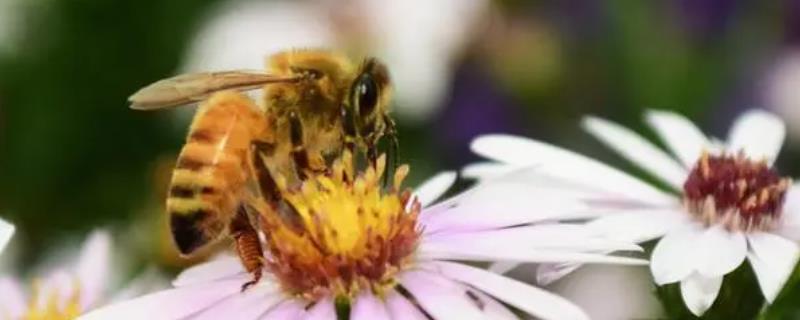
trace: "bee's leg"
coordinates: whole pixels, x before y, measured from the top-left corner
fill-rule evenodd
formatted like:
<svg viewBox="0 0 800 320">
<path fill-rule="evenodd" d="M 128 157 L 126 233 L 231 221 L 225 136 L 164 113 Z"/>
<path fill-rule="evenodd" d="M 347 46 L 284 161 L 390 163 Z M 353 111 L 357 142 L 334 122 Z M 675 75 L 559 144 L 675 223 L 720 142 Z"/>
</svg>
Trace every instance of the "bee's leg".
<svg viewBox="0 0 800 320">
<path fill-rule="evenodd" d="M 272 143 L 260 141 L 254 141 L 251 146 L 252 150 L 251 155 L 253 174 L 259 188 L 261 194 L 268 203 L 273 203 L 282 197 L 278 185 L 262 157 L 263 156 L 269 157 L 273 155 L 275 147 Z"/>
<path fill-rule="evenodd" d="M 367 153 L 366 155 L 370 165 L 374 167 L 378 166 L 377 165 L 378 153 L 378 149 L 376 144 L 371 143 L 367 145 Z"/>
<path fill-rule="evenodd" d="M 254 175 L 258 185 L 260 192 L 266 203 L 270 205 L 272 211 L 278 214 L 285 223 L 286 221 L 291 228 L 297 231 L 302 230 L 303 226 L 300 216 L 296 209 L 284 199 L 278 185 L 273 176 L 261 157 L 262 154 L 268 156 L 272 155 L 268 152 L 274 148 L 273 145 L 265 142 L 253 142 L 253 153 L 252 160 Z"/>
<path fill-rule="evenodd" d="M 305 180 L 307 176 L 307 171 L 312 170 L 309 155 L 305 147 L 304 141 L 303 126 L 299 117 L 295 111 L 291 111 L 289 114 L 290 134 L 292 146 L 292 150 L 291 152 L 294 163 L 295 170 L 297 175 L 300 180 Z"/>
<path fill-rule="evenodd" d="M 398 162 L 399 142 L 398 136 L 395 123 L 393 119 L 386 114 L 383 115 L 384 123 L 386 126 L 386 130 L 385 135 L 389 138 L 390 147 L 387 153 L 387 173 L 384 177 L 384 186 L 389 186 L 389 177 L 392 176 Z"/>
<path fill-rule="evenodd" d="M 237 253 L 246 271 L 253 275 L 253 280 L 243 284 L 241 290 L 244 291 L 257 283 L 261 279 L 263 270 L 263 251 L 258 233 L 251 223 L 247 211 L 249 207 L 241 203 L 230 225 L 230 233 L 234 240 Z"/>
</svg>

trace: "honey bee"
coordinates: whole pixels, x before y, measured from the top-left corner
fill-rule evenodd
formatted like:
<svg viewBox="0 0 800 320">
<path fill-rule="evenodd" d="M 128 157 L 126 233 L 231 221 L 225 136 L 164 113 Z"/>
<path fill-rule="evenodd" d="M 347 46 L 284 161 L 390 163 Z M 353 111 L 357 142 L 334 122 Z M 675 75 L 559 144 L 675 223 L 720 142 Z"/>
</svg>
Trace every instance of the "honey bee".
<svg viewBox="0 0 800 320">
<path fill-rule="evenodd" d="M 310 174 L 325 172 L 332 158 L 341 154 L 346 149 L 362 152 L 372 162 L 376 161 L 378 144 L 383 136 L 390 138 L 390 158 L 396 154 L 397 141 L 394 123 L 388 113 L 392 91 L 387 68 L 375 58 L 366 58 L 359 66 L 343 55 L 323 50 L 292 50 L 278 53 L 268 58 L 266 72 L 232 71 L 181 75 L 156 82 L 138 91 L 129 98 L 133 110 L 152 110 L 203 101 L 195 115 L 173 172 L 166 206 L 174 242 L 182 255 L 190 255 L 227 234 L 232 237 L 243 265 L 255 278 L 242 289 L 260 280 L 262 267 L 262 250 L 257 231 L 259 215 L 276 214 L 285 219 L 296 219 L 296 212 L 282 197 L 276 179 L 277 174 L 289 185 L 300 183 Z M 263 102 L 259 105 L 239 91 L 263 88 Z"/>
</svg>

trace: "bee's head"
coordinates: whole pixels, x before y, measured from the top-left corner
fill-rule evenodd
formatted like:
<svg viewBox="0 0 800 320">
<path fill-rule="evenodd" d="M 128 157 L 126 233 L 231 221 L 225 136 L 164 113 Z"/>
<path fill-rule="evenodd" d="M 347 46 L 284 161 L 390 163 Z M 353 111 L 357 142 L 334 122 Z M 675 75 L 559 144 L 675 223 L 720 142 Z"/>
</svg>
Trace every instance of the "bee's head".
<svg viewBox="0 0 800 320">
<path fill-rule="evenodd" d="M 388 70 L 385 65 L 373 58 L 368 58 L 362 63 L 356 76 L 350 87 L 347 100 L 342 110 L 343 126 L 348 142 L 366 148 L 373 148 L 382 136 L 387 135 L 394 141 L 395 130 L 394 124 L 388 114 L 392 91 Z"/>
</svg>

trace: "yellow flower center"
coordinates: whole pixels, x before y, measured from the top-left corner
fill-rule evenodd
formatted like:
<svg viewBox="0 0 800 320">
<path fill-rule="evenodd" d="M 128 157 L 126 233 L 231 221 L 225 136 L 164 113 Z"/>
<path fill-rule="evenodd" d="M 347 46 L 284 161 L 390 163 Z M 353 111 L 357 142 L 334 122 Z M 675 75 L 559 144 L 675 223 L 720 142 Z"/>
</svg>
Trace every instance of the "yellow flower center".
<svg viewBox="0 0 800 320">
<path fill-rule="evenodd" d="M 34 281 L 33 289 L 33 293 L 30 300 L 27 312 L 22 318 L 26 320 L 69 320 L 77 318 L 82 313 L 80 302 L 80 292 L 79 288 L 76 284 L 66 299 L 58 291 L 59 288 L 52 288 L 47 292 L 42 292 L 39 281 Z"/>
<path fill-rule="evenodd" d="M 278 178 L 286 203 L 276 214 L 266 214 L 262 225 L 270 255 L 266 258 L 267 266 L 289 292 L 313 299 L 322 295 L 352 297 L 361 290 L 370 290 L 378 295 L 394 285 L 393 277 L 409 260 L 416 247 L 419 231 L 416 223 L 420 207 L 419 203 L 410 199 L 410 192 L 399 192 L 402 181 L 408 172 L 408 166 L 401 166 L 395 172 L 393 185 L 387 192 L 382 189 L 382 178 L 385 168 L 385 157 L 381 156 L 374 167 L 370 166 L 361 174 L 354 176 L 352 154 L 346 153 L 332 165 L 330 172 L 309 177 L 299 187 L 287 188 L 280 178 Z"/>
</svg>

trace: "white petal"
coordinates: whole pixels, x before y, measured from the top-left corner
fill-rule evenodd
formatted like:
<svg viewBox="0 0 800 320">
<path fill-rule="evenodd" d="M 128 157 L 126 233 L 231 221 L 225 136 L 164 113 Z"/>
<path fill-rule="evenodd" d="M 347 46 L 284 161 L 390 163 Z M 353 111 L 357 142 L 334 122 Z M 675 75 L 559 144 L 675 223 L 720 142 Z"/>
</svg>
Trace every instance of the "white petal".
<svg viewBox="0 0 800 320">
<path fill-rule="evenodd" d="M 6 315 L 13 319 L 21 318 L 27 307 L 24 293 L 20 285 L 15 279 L 8 277 L 0 278 L 0 315 Z"/>
<path fill-rule="evenodd" d="M 47 276 L 43 282 L 41 282 L 39 288 L 41 292 L 45 292 L 52 293 L 52 295 L 38 295 L 36 303 L 39 308 L 46 308 L 54 296 L 59 308 L 67 307 L 66 305 L 78 288 L 75 287 L 80 283 L 76 283 L 74 274 L 71 273 L 64 269 L 56 269 Z"/>
<path fill-rule="evenodd" d="M 514 165 L 527 166 L 535 166 L 542 171 L 566 180 L 580 183 L 598 189 L 656 204 L 670 204 L 674 203 L 674 197 L 661 191 L 654 187 L 627 174 L 588 157 L 548 144 L 525 138 L 507 135 L 484 135 L 474 140 L 471 145 L 473 151 L 490 159 Z"/>
<path fill-rule="evenodd" d="M 800 255 L 800 251 L 797 244 L 791 241 L 776 235 L 758 232 L 747 236 L 750 247 L 748 258 L 753 268 L 758 280 L 762 292 L 769 303 L 772 303 L 785 284 L 792 272 L 797 262 Z"/>
<path fill-rule="evenodd" d="M 500 274 L 504 274 L 514 269 L 518 266 L 520 265 L 520 263 L 514 262 L 505 261 L 501 261 L 499 262 L 493 263 L 489 266 L 488 270 L 492 272 Z"/>
<path fill-rule="evenodd" d="M 228 297 L 239 294 L 241 287 L 249 278 L 243 276 L 238 278 L 210 283 L 204 283 L 186 286 L 158 292 L 123 302 L 113 304 L 97 309 L 82 317 L 81 320 L 125 319 L 172 320 L 186 317 L 213 306 Z"/>
<path fill-rule="evenodd" d="M 0 218 L 0 253 L 1 253 L 10 240 L 15 231 L 15 227 L 11 224 Z"/>
<path fill-rule="evenodd" d="M 753 159 L 759 160 L 764 159 L 771 163 L 775 161 L 779 153 L 784 141 L 786 130 L 784 122 L 777 116 L 771 113 L 761 110 L 754 109 L 745 113 L 738 118 L 735 122 L 729 133 L 728 140 L 728 147 L 730 152 L 737 152 L 741 150 L 748 156 Z"/>
<path fill-rule="evenodd" d="M 224 256 L 208 262 L 198 264 L 187 269 L 180 273 L 172 283 L 174 286 L 179 287 L 199 283 L 207 282 L 243 274 L 245 271 L 237 257 L 229 256 Z"/>
<path fill-rule="evenodd" d="M 653 251 L 650 264 L 652 273 L 656 284 L 662 285 L 679 281 L 689 276 L 694 269 L 695 261 L 695 249 L 702 234 L 702 229 L 698 226 L 673 231 L 664 236 L 656 245 Z"/>
<path fill-rule="evenodd" d="M 435 319 L 462 319 L 466 320 L 475 319 L 475 320 L 484 319 L 481 310 L 469 298 L 464 287 L 456 283 L 442 277 L 429 272 L 416 270 L 407 272 L 400 276 L 400 282 L 416 299 L 416 300 L 425 311 Z"/>
<path fill-rule="evenodd" d="M 427 318 L 418 307 L 413 304 L 404 297 L 395 291 L 391 291 L 386 298 L 386 302 L 387 308 L 393 320 L 427 320 Z"/>
<path fill-rule="evenodd" d="M 292 320 L 299 319 L 305 312 L 305 305 L 296 300 L 285 300 L 268 311 L 266 314 L 258 319 L 265 320 Z"/>
<path fill-rule="evenodd" d="M 648 268 L 640 267 L 627 267 L 596 265 L 590 265 L 583 267 L 559 281 L 548 287 L 548 290 L 580 306 L 592 319 L 603 320 L 627 320 L 666 319 L 662 310 L 661 303 L 656 295 L 656 289 Z"/>
<path fill-rule="evenodd" d="M 580 268 L 584 265 L 580 263 L 545 263 L 538 266 L 536 270 L 536 282 L 540 285 L 547 286 L 559 280 Z"/>
<path fill-rule="evenodd" d="M 780 217 L 777 233 L 784 237 L 796 241 L 800 241 L 800 183 L 795 183 L 786 193 L 786 198 L 781 218 Z"/>
<path fill-rule="evenodd" d="M 449 202 L 449 207 L 443 208 L 429 208 L 420 218 L 420 224 L 424 225 L 424 233 L 430 233 L 439 232 L 445 230 L 483 230 L 563 218 L 587 211 L 589 207 L 585 204 L 575 200 L 573 195 L 554 189 L 541 188 L 523 183 L 494 180 L 480 185 L 460 195 L 458 201 Z M 514 201 L 502 201 L 502 199 L 514 199 Z"/>
<path fill-rule="evenodd" d="M 630 241 L 609 239 L 605 234 L 596 234 L 590 229 L 580 225 L 570 224 L 542 224 L 538 225 L 515 227 L 492 230 L 455 232 L 424 235 L 423 246 L 433 246 L 440 244 L 447 246 L 463 246 L 466 242 L 478 250 L 497 248 L 501 247 L 511 250 L 550 249 L 558 249 L 580 251 L 641 251 L 641 248 Z"/>
<path fill-rule="evenodd" d="M 381 320 L 379 319 L 391 320 L 389 312 L 383 302 L 378 299 L 370 293 L 364 293 L 357 297 L 352 307 L 350 315 L 350 320 Z"/>
<path fill-rule="evenodd" d="M 481 269 L 457 263 L 440 261 L 431 263 L 424 266 L 449 278 L 463 282 L 523 311 L 530 314 L 543 319 L 588 319 L 587 315 L 579 308 L 567 300 L 543 290 L 509 278 Z"/>
<path fill-rule="evenodd" d="M 470 290 L 469 292 L 470 298 L 479 303 L 480 307 L 479 308 L 483 311 L 484 319 L 501 320 L 519 320 L 518 316 L 514 314 L 511 310 L 493 298 L 477 290 Z"/>
<path fill-rule="evenodd" d="M 94 231 L 85 242 L 81 250 L 80 257 L 78 261 L 77 274 L 81 287 L 81 292 L 80 297 L 83 310 L 87 310 L 97 303 L 104 295 L 108 285 L 111 259 L 111 250 L 112 242 L 110 234 L 105 231 Z"/>
<path fill-rule="evenodd" d="M 504 163 L 490 162 L 480 162 L 467 165 L 461 171 L 462 177 L 470 179 L 483 180 L 489 179 L 508 174 L 520 168 L 520 166 L 509 165 Z"/>
<path fill-rule="evenodd" d="M 687 222 L 689 216 L 679 208 L 673 209 L 648 209 L 628 210 L 598 218 L 586 224 L 586 228 L 613 239 L 635 243 L 639 243 L 651 240 L 660 237 L 673 230 L 683 225 Z"/>
<path fill-rule="evenodd" d="M 425 181 L 416 188 L 414 192 L 422 207 L 426 207 L 441 197 L 454 183 L 457 177 L 457 173 L 448 171 L 440 173 L 432 177 Z"/>
<path fill-rule="evenodd" d="M 680 165 L 667 154 L 634 132 L 619 125 L 603 119 L 592 117 L 585 117 L 582 123 L 582 127 L 597 138 L 602 142 L 636 165 L 648 171 L 656 177 L 667 183 L 676 190 L 682 190 L 683 184 L 686 179 L 688 174 L 687 170 Z"/>
<path fill-rule="evenodd" d="M 456 260 L 478 261 L 493 262 L 498 261 L 548 263 L 571 262 L 616 264 L 633 265 L 646 265 L 648 261 L 632 258 L 590 253 L 576 252 L 570 250 L 540 249 L 519 250 L 515 248 L 509 248 L 480 245 L 476 243 L 422 243 L 418 253 L 420 259 L 433 259 Z"/>
<path fill-rule="evenodd" d="M 631 264 L 640 265 L 647 262 L 633 258 L 608 256 L 604 254 L 587 253 L 601 250 L 608 251 L 640 251 L 641 248 L 628 242 L 609 240 L 593 235 L 586 229 L 578 225 L 558 224 L 537 225 L 486 231 L 459 232 L 424 235 L 418 251 L 421 258 L 447 259 L 460 259 L 480 261 L 529 262 L 585 262 Z"/>
<path fill-rule="evenodd" d="M 201 313 L 192 317 L 193 320 L 212 320 L 229 318 L 234 314 L 239 319 L 256 319 L 272 307 L 286 299 L 281 293 L 276 293 L 275 287 L 256 286 L 250 288 L 242 293 L 234 295 L 207 309 Z"/>
<path fill-rule="evenodd" d="M 309 309 L 307 311 L 304 315 L 302 319 L 305 320 L 336 320 L 337 318 L 335 307 L 335 305 L 330 298 L 325 298 L 320 300 Z"/>
<path fill-rule="evenodd" d="M 719 225 L 707 228 L 696 244 L 698 252 L 696 255 L 697 263 L 695 269 L 701 275 L 707 277 L 714 277 L 723 276 L 737 268 L 745 259 L 747 252 L 747 247 L 744 235 L 740 232 L 729 232 Z"/>
<path fill-rule="evenodd" d="M 688 309 L 696 316 L 701 316 L 711 307 L 717 296 L 723 280 L 723 276 L 713 277 L 706 277 L 694 272 L 691 276 L 681 281 L 680 285 L 681 289 L 681 294 Z"/>
<path fill-rule="evenodd" d="M 708 139 L 692 122 L 682 115 L 674 112 L 658 110 L 649 110 L 646 115 L 646 122 L 652 127 L 667 146 L 681 161 L 686 168 L 691 168 L 698 160 L 702 152 L 710 146 Z"/>
<path fill-rule="evenodd" d="M 594 186 L 579 182 L 565 179 L 552 172 L 547 172 L 537 165 L 518 169 L 508 174 L 484 182 L 477 190 L 490 184 L 524 185 L 530 191 L 543 192 L 545 195 L 525 200 L 531 202 L 532 206 L 536 207 L 536 201 L 551 194 L 568 202 L 573 202 L 577 199 L 579 203 L 590 206 L 589 210 L 592 214 L 583 212 L 571 213 L 579 219 L 590 218 L 604 215 L 624 209 L 649 208 L 669 208 L 680 206 L 680 200 L 675 196 L 669 201 L 654 203 L 646 199 L 636 198 L 629 195 L 610 192 L 601 186 Z M 460 203 L 472 198 L 466 197 L 455 203 Z M 566 219 L 576 219 L 572 217 Z"/>
</svg>

